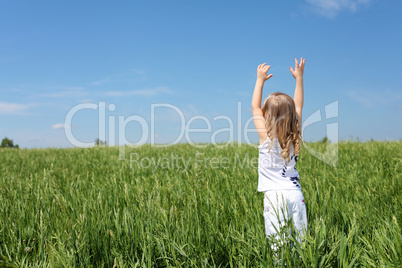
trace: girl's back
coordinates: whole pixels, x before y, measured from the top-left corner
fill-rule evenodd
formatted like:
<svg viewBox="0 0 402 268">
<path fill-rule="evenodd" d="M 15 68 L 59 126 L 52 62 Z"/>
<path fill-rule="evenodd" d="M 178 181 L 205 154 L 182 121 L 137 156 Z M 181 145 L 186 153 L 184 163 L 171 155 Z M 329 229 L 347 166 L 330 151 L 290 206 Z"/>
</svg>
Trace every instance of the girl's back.
<svg viewBox="0 0 402 268">
<path fill-rule="evenodd" d="M 263 144 L 259 145 L 259 162 L 258 169 L 259 173 L 258 184 L 258 191 L 262 192 L 270 190 L 287 190 L 300 189 L 299 178 L 299 174 L 295 167 L 297 160 L 297 156 L 295 156 L 293 144 L 290 145 L 289 152 L 289 157 L 288 162 L 284 160 L 281 154 L 283 150 L 280 145 L 277 138 L 273 138 L 272 145 L 271 140 L 268 136 Z"/>
</svg>

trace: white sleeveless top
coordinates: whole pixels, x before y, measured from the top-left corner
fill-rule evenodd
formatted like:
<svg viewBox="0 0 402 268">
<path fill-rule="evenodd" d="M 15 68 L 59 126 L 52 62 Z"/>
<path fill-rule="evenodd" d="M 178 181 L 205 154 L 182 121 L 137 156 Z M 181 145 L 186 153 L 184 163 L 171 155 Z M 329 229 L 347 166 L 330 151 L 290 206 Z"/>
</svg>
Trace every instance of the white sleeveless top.
<svg viewBox="0 0 402 268">
<path fill-rule="evenodd" d="M 282 149 L 277 138 L 273 138 L 273 147 L 269 150 L 271 143 L 269 136 L 264 142 L 264 143 L 258 146 L 259 150 L 259 154 L 258 171 L 259 175 L 258 180 L 258 191 L 261 192 L 270 190 L 301 189 L 299 182 L 299 174 L 295 167 L 298 157 L 294 153 L 294 148 L 292 143 L 289 150 L 290 160 L 287 165 L 281 155 Z"/>
</svg>

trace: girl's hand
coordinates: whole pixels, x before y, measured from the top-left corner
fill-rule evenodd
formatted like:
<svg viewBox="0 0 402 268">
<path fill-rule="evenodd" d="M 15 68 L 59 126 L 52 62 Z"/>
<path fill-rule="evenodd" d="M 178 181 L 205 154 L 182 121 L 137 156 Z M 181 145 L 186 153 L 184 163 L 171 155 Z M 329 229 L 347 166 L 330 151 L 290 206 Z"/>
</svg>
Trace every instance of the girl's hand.
<svg viewBox="0 0 402 268">
<path fill-rule="evenodd" d="M 267 73 L 271 65 L 268 65 L 267 67 L 266 63 L 262 63 L 264 64 L 260 64 L 257 69 L 257 80 L 260 80 L 264 82 L 266 81 L 274 75 L 271 74 L 267 75 Z"/>
<path fill-rule="evenodd" d="M 295 70 L 292 69 L 292 67 L 289 67 L 291 73 L 296 80 L 298 79 L 302 79 L 303 77 L 305 62 L 305 58 L 304 60 L 302 56 L 300 63 L 300 65 L 298 62 L 296 57 L 295 60 Z"/>
</svg>

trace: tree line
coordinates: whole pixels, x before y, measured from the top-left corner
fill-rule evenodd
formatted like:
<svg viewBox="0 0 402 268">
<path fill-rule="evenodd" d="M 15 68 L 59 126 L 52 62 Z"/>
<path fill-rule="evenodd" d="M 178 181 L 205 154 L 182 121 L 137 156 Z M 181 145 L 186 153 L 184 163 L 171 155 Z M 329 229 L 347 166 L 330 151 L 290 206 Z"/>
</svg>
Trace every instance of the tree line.
<svg viewBox="0 0 402 268">
<path fill-rule="evenodd" d="M 15 146 L 12 139 L 8 139 L 6 136 L 2 141 L 0 147 L 3 148 L 17 148 L 18 150 L 19 146 L 16 144 Z"/>
</svg>

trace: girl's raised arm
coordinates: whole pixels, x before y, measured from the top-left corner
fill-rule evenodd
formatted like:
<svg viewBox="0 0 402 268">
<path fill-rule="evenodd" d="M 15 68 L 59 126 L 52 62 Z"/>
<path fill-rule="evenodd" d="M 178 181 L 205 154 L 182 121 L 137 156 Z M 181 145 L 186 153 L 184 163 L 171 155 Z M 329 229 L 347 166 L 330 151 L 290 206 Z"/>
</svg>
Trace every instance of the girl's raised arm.
<svg viewBox="0 0 402 268">
<path fill-rule="evenodd" d="M 262 93 L 264 84 L 267 80 L 273 76 L 272 74 L 267 75 L 268 70 L 271 66 L 265 63 L 259 65 L 257 69 L 257 79 L 253 95 L 252 102 L 252 107 L 254 124 L 260 139 L 260 145 L 264 142 L 267 137 L 267 131 L 264 118 L 262 108 L 261 110 Z"/>
<path fill-rule="evenodd" d="M 302 57 L 299 65 L 298 61 L 295 57 L 295 69 L 289 68 L 291 73 L 296 80 L 296 86 L 294 95 L 294 99 L 296 111 L 298 118 L 300 131 L 301 131 L 302 123 L 302 112 L 304 101 L 304 97 L 303 78 L 305 62 L 305 59 Z"/>
</svg>

